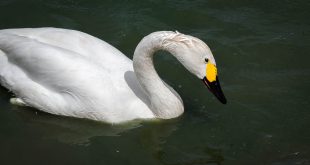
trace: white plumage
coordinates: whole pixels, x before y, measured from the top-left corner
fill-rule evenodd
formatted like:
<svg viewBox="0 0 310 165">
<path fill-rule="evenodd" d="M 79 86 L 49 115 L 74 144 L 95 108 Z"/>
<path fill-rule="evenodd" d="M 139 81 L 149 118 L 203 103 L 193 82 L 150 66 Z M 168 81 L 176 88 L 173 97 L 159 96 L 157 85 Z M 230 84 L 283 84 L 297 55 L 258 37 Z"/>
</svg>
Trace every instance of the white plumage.
<svg viewBox="0 0 310 165">
<path fill-rule="evenodd" d="M 181 115 L 184 109 L 182 101 L 177 93 L 160 79 L 155 70 L 153 64 L 152 56 L 159 48 L 170 52 L 190 71 L 198 77 L 202 79 L 205 75 L 206 66 L 204 62 L 205 57 L 209 59 L 215 64 L 211 51 L 203 42 L 196 38 L 178 33 L 165 31 L 152 33 L 143 39 L 136 48 L 133 62 L 119 51 L 104 41 L 84 33 L 78 31 L 53 28 L 30 28 L 26 29 L 12 29 L 0 30 L 0 79 L 2 85 L 13 92 L 18 98 L 27 105 L 52 114 L 85 118 L 113 123 L 117 123 L 135 119 L 172 118 Z"/>
</svg>

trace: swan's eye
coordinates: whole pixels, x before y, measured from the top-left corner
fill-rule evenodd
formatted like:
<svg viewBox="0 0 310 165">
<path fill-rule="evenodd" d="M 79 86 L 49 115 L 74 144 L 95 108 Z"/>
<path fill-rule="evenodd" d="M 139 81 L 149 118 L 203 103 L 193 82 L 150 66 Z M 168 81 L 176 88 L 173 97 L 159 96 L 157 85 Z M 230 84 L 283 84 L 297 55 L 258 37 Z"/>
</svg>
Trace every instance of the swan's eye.
<svg viewBox="0 0 310 165">
<path fill-rule="evenodd" d="M 205 58 L 205 62 L 208 63 L 209 59 Z"/>
</svg>

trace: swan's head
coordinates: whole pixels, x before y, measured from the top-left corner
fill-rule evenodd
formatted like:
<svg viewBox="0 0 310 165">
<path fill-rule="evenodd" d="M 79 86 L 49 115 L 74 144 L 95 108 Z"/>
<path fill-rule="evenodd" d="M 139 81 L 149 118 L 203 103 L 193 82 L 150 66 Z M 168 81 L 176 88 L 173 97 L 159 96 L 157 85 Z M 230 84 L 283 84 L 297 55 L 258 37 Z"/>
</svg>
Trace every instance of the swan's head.
<svg viewBox="0 0 310 165">
<path fill-rule="evenodd" d="M 226 104 L 226 99 L 221 89 L 220 83 L 218 78 L 218 74 L 215 60 L 211 51 L 209 47 L 202 41 L 198 38 L 176 32 L 172 37 L 168 39 L 163 42 L 163 46 L 167 48 L 168 51 L 173 52 L 178 60 L 193 74 L 203 81 L 210 91 L 218 98 L 221 103 Z"/>
</svg>

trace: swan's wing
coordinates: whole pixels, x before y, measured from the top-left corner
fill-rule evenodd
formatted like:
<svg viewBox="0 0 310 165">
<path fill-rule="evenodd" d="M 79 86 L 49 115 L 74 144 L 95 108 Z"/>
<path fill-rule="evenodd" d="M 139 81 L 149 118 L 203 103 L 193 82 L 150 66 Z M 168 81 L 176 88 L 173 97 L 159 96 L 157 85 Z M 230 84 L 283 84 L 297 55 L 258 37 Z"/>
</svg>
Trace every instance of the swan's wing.
<svg viewBox="0 0 310 165">
<path fill-rule="evenodd" d="M 48 45 L 53 46 L 59 47 L 70 51 L 75 52 L 79 55 L 91 60 L 95 63 L 97 63 L 106 69 L 111 70 L 120 69 L 120 67 L 128 67 L 128 65 L 131 65 L 131 60 L 129 59 L 118 50 L 109 44 L 97 38 L 82 32 L 78 31 L 65 29 L 55 28 L 25 28 L 21 29 L 10 29 L 0 30 L 0 33 L 5 34 L 12 34 L 17 36 L 24 37 L 35 40 Z M 120 64 L 118 65 L 111 65 L 113 64 Z"/>
<path fill-rule="evenodd" d="M 111 83 L 107 72 L 99 67 L 91 61 L 75 52 L 38 41 L 27 37 L 14 35 L 14 34 L 0 34 L 0 76 L 1 84 L 11 90 L 28 104 L 44 111 L 55 114 L 68 115 L 73 112 L 65 112 L 72 106 L 77 103 L 73 102 L 70 105 L 70 100 L 73 101 L 78 97 L 87 98 L 91 99 L 98 94 L 98 89 L 107 90 L 113 90 L 113 83 Z M 106 93 L 114 93 L 108 91 Z M 108 95 L 103 96 L 108 98 Z M 103 88 L 106 86 L 110 88 Z"/>
</svg>

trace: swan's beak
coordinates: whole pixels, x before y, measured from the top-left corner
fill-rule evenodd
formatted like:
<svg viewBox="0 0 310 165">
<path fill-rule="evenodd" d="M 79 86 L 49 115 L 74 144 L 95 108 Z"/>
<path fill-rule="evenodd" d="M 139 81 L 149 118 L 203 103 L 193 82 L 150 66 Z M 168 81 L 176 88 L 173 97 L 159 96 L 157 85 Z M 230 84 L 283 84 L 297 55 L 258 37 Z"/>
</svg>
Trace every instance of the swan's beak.
<svg viewBox="0 0 310 165">
<path fill-rule="evenodd" d="M 208 88 L 218 99 L 221 103 L 226 104 L 227 102 L 227 101 L 223 93 L 221 88 L 220 83 L 217 77 L 216 76 L 216 81 L 211 82 L 207 80 L 206 76 L 205 78 L 204 76 L 203 81 Z"/>
<path fill-rule="evenodd" d="M 208 88 L 218 99 L 221 103 L 226 104 L 227 102 L 227 101 L 223 93 L 221 88 L 220 83 L 217 76 L 217 70 L 215 65 L 208 62 L 207 67 L 206 65 L 207 70 L 206 71 L 206 75 L 203 79 L 204 84 L 208 87 Z"/>
</svg>

